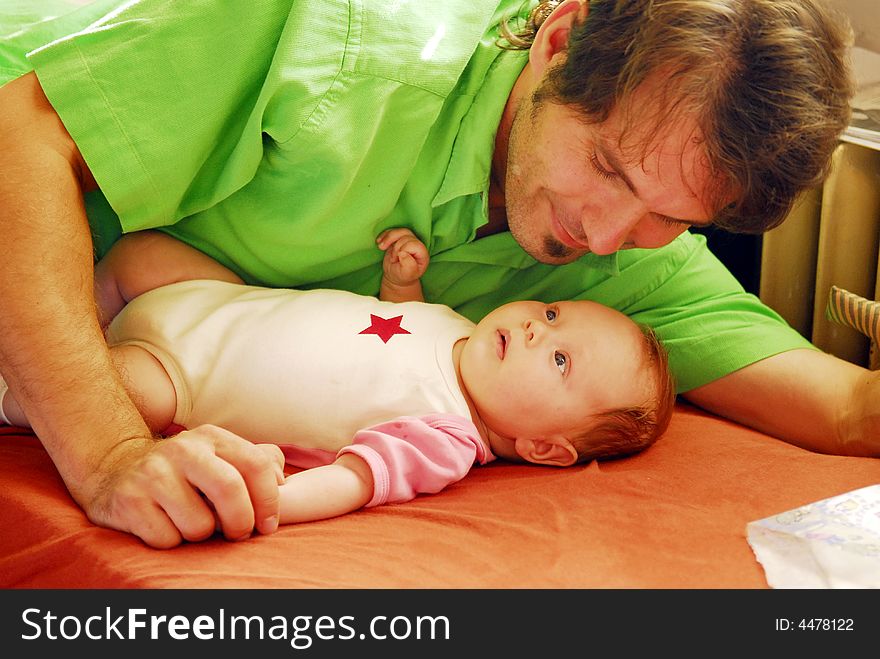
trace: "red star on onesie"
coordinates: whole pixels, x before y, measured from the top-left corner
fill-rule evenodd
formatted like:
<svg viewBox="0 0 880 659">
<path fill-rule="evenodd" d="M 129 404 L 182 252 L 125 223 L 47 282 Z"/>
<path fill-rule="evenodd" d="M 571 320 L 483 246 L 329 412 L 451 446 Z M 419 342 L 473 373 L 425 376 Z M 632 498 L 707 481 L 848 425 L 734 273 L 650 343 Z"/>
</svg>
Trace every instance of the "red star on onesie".
<svg viewBox="0 0 880 659">
<path fill-rule="evenodd" d="M 378 335 L 385 344 L 396 334 L 411 334 L 400 326 L 402 321 L 403 316 L 398 316 L 387 319 L 371 314 L 371 325 L 367 328 L 358 333 L 361 334 L 373 334 Z"/>
</svg>

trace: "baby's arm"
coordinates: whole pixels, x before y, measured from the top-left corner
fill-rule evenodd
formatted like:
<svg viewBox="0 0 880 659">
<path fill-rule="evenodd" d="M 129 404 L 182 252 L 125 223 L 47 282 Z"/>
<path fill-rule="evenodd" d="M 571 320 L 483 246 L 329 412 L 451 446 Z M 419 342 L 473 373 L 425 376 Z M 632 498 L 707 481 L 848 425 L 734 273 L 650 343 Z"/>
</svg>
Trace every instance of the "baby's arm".
<svg viewBox="0 0 880 659">
<path fill-rule="evenodd" d="M 95 266 L 95 293 L 102 327 L 106 327 L 127 302 L 139 295 L 160 286 L 186 280 L 209 279 L 238 283 L 243 282 L 236 274 L 204 253 L 160 231 L 141 231 L 122 236 Z"/>
<path fill-rule="evenodd" d="M 173 383 L 161 363 L 148 351 L 136 345 L 111 346 L 110 353 L 114 365 L 119 372 L 127 393 L 138 409 L 152 432 L 160 433 L 168 428 L 172 423 L 176 412 L 177 400 Z M 11 424 L 21 427 L 31 427 L 29 421 L 17 401 L 8 391 L 0 397 L 3 414 Z"/>
<path fill-rule="evenodd" d="M 426 270 L 429 260 L 429 256 L 426 246 L 407 228 L 396 228 L 384 231 L 377 239 L 377 244 L 385 253 L 383 264 L 383 276 L 380 288 L 379 298 L 384 301 L 398 302 L 413 301 L 424 301 L 420 278 Z"/>
<path fill-rule="evenodd" d="M 374 486 L 372 473 L 366 462 L 356 455 L 347 453 L 336 459 L 334 463 L 305 470 L 287 477 L 279 489 L 280 497 L 280 524 L 298 523 L 328 518 L 345 514 L 361 508 L 371 501 Z"/>
<path fill-rule="evenodd" d="M 436 493 L 464 477 L 475 463 L 483 464 L 495 458 L 469 418 L 448 414 L 433 414 L 419 417 L 403 416 L 357 431 L 350 446 L 343 448 L 334 463 L 300 472 L 287 478 L 281 488 L 281 523 L 293 523 L 321 519 L 347 513 L 368 505 L 372 506 L 409 501 L 421 494 Z M 295 446 L 288 446 L 293 450 L 292 463 L 304 459 Z"/>
</svg>

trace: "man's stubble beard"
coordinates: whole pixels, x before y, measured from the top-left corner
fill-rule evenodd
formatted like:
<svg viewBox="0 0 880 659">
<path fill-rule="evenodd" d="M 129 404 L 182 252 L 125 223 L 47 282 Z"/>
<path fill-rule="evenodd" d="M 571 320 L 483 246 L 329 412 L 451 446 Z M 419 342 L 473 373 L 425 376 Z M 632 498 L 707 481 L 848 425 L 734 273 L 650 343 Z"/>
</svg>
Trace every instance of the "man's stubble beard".
<svg viewBox="0 0 880 659">
<path fill-rule="evenodd" d="M 515 202 L 507 206 L 508 227 L 513 237 L 523 250 L 539 262 L 554 265 L 559 265 L 571 262 L 579 258 L 580 254 L 559 241 L 551 234 L 538 235 L 537 230 L 529 230 L 534 222 L 527 204 Z M 509 179 L 508 184 L 513 183 Z"/>
<path fill-rule="evenodd" d="M 541 259 L 537 259 L 545 263 L 565 263 L 573 261 L 577 258 L 575 251 L 555 239 L 551 236 L 544 236 L 544 251 L 550 260 L 545 261 Z"/>
<path fill-rule="evenodd" d="M 511 127 L 508 146 L 508 157 L 505 181 L 505 203 L 508 227 L 513 237 L 522 249 L 533 258 L 542 263 L 554 265 L 559 265 L 571 262 L 579 258 L 581 254 L 559 241 L 549 232 L 539 235 L 538 223 L 533 216 L 535 209 L 535 201 L 529 199 L 525 193 L 527 186 L 521 183 L 517 175 L 525 166 L 514 159 L 521 160 L 518 155 L 527 151 L 530 140 L 531 128 L 539 117 L 543 105 L 543 101 L 536 101 L 534 92 L 528 102 L 522 102 L 517 109 Z"/>
<path fill-rule="evenodd" d="M 524 186 L 520 185 L 511 172 L 515 170 L 516 166 L 511 167 L 509 163 L 506 185 L 507 194 L 505 199 L 508 228 L 514 238 L 521 248 L 533 258 L 540 262 L 553 265 L 568 263 L 577 259 L 581 254 L 559 241 L 549 232 L 542 234 L 538 228 L 539 224 L 534 215 L 537 211 L 534 203 L 530 203 L 523 192 Z"/>
</svg>

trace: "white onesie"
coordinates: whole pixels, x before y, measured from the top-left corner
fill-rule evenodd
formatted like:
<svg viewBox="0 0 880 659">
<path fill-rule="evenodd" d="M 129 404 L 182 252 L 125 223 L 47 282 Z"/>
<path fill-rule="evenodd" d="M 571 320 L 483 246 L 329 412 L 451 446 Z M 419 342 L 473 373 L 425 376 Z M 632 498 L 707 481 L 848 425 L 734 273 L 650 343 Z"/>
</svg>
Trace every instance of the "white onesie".
<svg viewBox="0 0 880 659">
<path fill-rule="evenodd" d="M 200 280 L 177 283 L 152 290 L 132 300 L 107 328 L 108 344 L 135 344 L 148 350 L 162 363 L 173 381 L 178 401 L 174 422 L 187 428 L 206 423 L 219 425 L 254 442 L 288 443 L 335 452 L 350 443 L 358 430 L 404 415 L 452 414 L 472 420 L 458 383 L 451 353 L 455 342 L 471 334 L 474 324 L 445 306 L 419 302 L 391 303 L 343 291 L 274 289 Z"/>
</svg>

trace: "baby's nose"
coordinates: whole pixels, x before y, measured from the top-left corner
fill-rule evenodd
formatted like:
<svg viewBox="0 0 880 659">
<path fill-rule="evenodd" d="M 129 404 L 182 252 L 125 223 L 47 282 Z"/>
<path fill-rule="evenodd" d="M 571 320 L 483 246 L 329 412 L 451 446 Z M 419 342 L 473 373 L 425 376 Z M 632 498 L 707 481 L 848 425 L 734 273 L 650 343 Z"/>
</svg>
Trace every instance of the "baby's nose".
<svg viewBox="0 0 880 659">
<path fill-rule="evenodd" d="M 543 333 L 544 328 L 543 324 L 537 321 L 527 320 L 523 325 L 526 344 L 531 344 L 539 340 Z"/>
</svg>

